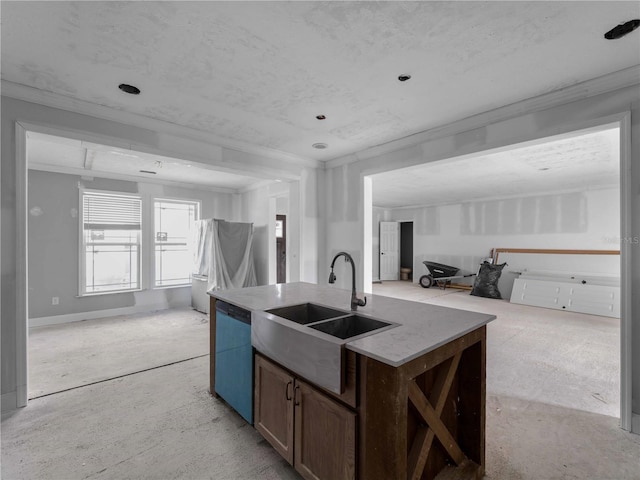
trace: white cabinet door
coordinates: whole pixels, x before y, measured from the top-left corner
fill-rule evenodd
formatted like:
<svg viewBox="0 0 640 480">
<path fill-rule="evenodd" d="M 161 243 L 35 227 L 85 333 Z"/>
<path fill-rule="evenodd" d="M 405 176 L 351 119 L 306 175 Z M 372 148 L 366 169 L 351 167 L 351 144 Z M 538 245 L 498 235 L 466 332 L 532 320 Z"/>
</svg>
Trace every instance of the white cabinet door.
<svg viewBox="0 0 640 480">
<path fill-rule="evenodd" d="M 513 286 L 511 298 L 511 303 L 517 303 L 527 305 L 549 308 L 562 308 L 561 301 L 561 291 L 560 284 L 556 282 L 546 282 L 535 280 L 516 279 Z"/>
<path fill-rule="evenodd" d="M 399 222 L 380 222 L 380 280 L 399 280 Z"/>
<path fill-rule="evenodd" d="M 620 288 L 616 286 L 571 283 L 525 279 L 515 279 L 510 302 L 514 303 L 576 312 L 618 318 L 620 317 Z"/>
<path fill-rule="evenodd" d="M 567 285 L 568 298 L 566 302 L 567 310 L 584 313 L 620 318 L 620 287 L 592 285 L 587 284 L 585 285 Z"/>
</svg>

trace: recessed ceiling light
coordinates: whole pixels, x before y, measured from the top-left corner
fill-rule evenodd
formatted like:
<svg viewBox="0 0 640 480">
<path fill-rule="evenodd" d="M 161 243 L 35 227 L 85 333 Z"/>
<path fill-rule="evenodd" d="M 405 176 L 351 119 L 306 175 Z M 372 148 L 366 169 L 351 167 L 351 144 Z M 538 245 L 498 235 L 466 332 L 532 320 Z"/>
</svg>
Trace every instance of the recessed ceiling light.
<svg viewBox="0 0 640 480">
<path fill-rule="evenodd" d="M 610 40 L 618 39 L 626 35 L 636 29 L 640 26 L 640 19 L 635 19 L 627 22 L 623 24 L 620 24 L 604 34 L 604 38 Z"/>
<path fill-rule="evenodd" d="M 402 74 L 398 76 L 398 80 L 402 82 L 404 82 L 410 79 L 411 79 L 411 75 L 407 74 Z"/>
<path fill-rule="evenodd" d="M 153 174 L 157 174 L 157 172 L 145 170 L 140 170 L 140 173 Z"/>
<path fill-rule="evenodd" d="M 326 149 L 328 146 L 328 144 L 324 143 L 315 143 L 311 146 L 314 148 L 319 149 Z"/>
<path fill-rule="evenodd" d="M 538 169 L 540 171 L 546 171 L 550 169 L 549 167 L 543 167 Z"/>
<path fill-rule="evenodd" d="M 140 94 L 141 93 L 140 89 L 132 85 L 124 84 L 120 84 L 118 88 L 124 92 L 129 94 L 136 95 Z"/>
<path fill-rule="evenodd" d="M 326 116 L 324 115 L 317 115 L 316 118 L 318 120 L 325 120 L 326 118 Z"/>
</svg>

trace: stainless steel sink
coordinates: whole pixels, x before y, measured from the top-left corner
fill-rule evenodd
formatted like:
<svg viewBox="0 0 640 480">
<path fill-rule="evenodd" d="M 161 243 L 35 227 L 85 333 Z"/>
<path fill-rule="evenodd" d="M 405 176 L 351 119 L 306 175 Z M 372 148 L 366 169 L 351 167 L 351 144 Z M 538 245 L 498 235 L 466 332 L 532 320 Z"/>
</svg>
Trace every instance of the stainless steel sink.
<svg viewBox="0 0 640 480">
<path fill-rule="evenodd" d="M 349 313 L 310 303 L 305 303 L 301 304 L 267 310 L 267 312 L 282 318 L 304 325 L 320 321 L 343 316 Z"/>
<path fill-rule="evenodd" d="M 252 312 L 251 338 L 253 347 L 260 352 L 311 382 L 337 393 L 343 393 L 345 372 L 344 373 L 345 344 L 352 340 L 374 334 L 397 326 L 397 324 L 381 321 L 367 316 L 334 309 L 311 303 L 304 303 L 269 310 Z"/>
<path fill-rule="evenodd" d="M 328 334 L 341 339 L 347 339 L 354 337 L 390 326 L 390 323 L 358 315 L 351 315 L 317 323 L 308 327 Z"/>
</svg>

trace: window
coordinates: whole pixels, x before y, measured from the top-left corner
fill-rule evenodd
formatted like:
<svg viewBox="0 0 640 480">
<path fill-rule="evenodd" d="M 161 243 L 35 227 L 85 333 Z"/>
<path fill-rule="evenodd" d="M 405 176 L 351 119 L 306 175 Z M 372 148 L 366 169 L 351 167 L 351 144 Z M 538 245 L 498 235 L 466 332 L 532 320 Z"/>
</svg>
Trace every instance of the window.
<svg viewBox="0 0 640 480">
<path fill-rule="evenodd" d="M 185 285 L 190 283 L 193 261 L 191 252 L 189 247 L 192 240 L 194 221 L 198 219 L 198 203 L 194 202 L 160 199 L 155 199 L 154 204 L 154 233 L 155 255 L 155 287 Z"/>
<path fill-rule="evenodd" d="M 284 237 L 284 231 L 283 227 L 284 225 L 284 221 L 279 219 L 277 220 L 276 221 L 275 228 L 276 238 L 280 239 Z"/>
<path fill-rule="evenodd" d="M 80 294 L 128 291 L 140 289 L 141 203 L 141 198 L 137 196 L 88 191 L 82 191 L 82 215 L 81 219 L 82 233 L 82 241 Z"/>
<path fill-rule="evenodd" d="M 193 260 L 190 248 L 195 220 L 199 218 L 200 202 L 143 197 L 129 194 L 81 190 L 81 214 L 80 295 L 84 295 L 141 290 L 148 287 L 168 287 L 190 285 Z"/>
</svg>

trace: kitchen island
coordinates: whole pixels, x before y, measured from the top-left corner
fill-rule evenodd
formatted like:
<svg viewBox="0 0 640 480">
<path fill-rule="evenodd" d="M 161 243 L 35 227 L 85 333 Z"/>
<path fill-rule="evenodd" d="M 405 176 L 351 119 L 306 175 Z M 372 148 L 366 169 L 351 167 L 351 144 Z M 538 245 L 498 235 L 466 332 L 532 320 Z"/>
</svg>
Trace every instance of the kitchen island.
<svg viewBox="0 0 640 480">
<path fill-rule="evenodd" d="M 305 478 L 414 479 L 481 478 L 484 472 L 486 324 L 495 316 L 373 295 L 358 311 L 358 316 L 390 323 L 389 327 L 349 338 L 340 343 L 342 379 L 338 388 L 330 388 L 304 368 L 304 359 L 300 358 L 300 365 L 284 363 L 271 352 L 263 352 L 262 343 L 254 338 L 254 423 L 256 428 Z M 216 395 L 215 363 L 216 333 L 216 301 L 220 300 L 250 312 L 253 318 L 262 320 L 268 310 L 309 303 L 339 310 L 348 316 L 351 292 L 328 286 L 305 283 L 293 283 L 211 292 L 211 356 L 210 385 L 212 394 Z M 279 328 L 289 328 L 298 335 L 312 329 L 281 319 L 276 319 Z M 321 340 L 323 334 L 313 331 L 312 336 Z M 289 349 L 297 346 L 284 344 L 282 348 Z M 304 356 L 304 348 L 297 354 Z"/>
</svg>

